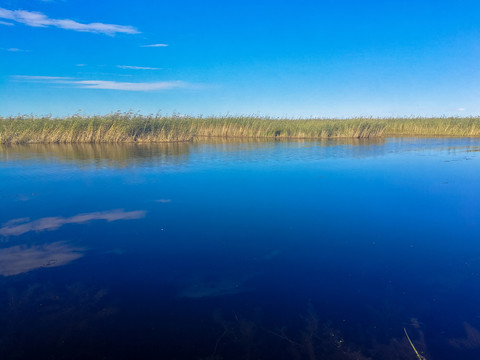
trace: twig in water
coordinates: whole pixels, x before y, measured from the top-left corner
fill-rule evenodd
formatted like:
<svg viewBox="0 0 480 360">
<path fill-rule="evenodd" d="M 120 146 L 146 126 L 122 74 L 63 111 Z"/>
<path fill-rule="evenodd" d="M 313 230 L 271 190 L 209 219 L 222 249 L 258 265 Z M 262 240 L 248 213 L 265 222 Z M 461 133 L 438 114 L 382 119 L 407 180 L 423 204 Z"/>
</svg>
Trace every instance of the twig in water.
<svg viewBox="0 0 480 360">
<path fill-rule="evenodd" d="M 423 356 L 419 354 L 419 353 L 412 342 L 406 330 L 406 328 L 404 328 L 404 331 L 409 342 L 415 353 L 419 360 L 425 360 L 427 359 Z"/>
</svg>

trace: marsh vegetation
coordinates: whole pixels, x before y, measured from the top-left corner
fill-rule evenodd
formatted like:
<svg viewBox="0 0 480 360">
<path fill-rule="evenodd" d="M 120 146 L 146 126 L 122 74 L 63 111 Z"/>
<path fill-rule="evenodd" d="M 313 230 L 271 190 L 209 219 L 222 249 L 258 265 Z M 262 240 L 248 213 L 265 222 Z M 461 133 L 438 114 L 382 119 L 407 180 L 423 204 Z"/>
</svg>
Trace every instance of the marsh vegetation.
<svg viewBox="0 0 480 360">
<path fill-rule="evenodd" d="M 371 138 L 393 136 L 480 136 L 480 117 L 458 118 L 367 118 L 337 119 L 285 119 L 249 116 L 237 117 L 230 116 L 222 117 L 147 116 L 129 113 L 115 113 L 103 116 L 74 116 L 62 118 L 28 116 L 0 117 L 0 143 L 7 144 L 38 143 L 123 143 L 184 142 L 207 138 L 305 139 L 346 138 Z"/>
</svg>

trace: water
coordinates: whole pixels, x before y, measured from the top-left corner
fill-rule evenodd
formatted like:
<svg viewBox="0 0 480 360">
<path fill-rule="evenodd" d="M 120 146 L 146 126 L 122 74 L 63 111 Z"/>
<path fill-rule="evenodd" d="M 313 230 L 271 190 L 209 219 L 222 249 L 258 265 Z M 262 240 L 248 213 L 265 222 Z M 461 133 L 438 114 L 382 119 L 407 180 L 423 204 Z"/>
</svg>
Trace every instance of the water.
<svg viewBox="0 0 480 360">
<path fill-rule="evenodd" d="M 388 139 L 371 141 L 278 142 L 216 142 L 191 144 L 10 146 L 0 148 L 0 359 L 417 359 L 404 333 L 405 327 L 418 351 L 429 360 L 480 359 L 480 139 Z"/>
</svg>

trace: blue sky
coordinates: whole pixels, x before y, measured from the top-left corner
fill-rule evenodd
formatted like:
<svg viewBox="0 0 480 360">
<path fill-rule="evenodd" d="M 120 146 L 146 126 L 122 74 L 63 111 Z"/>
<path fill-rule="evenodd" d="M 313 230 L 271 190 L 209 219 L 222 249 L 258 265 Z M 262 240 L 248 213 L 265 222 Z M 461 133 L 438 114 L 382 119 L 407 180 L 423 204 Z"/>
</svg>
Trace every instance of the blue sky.
<svg viewBox="0 0 480 360">
<path fill-rule="evenodd" d="M 28 113 L 62 115 L 73 114 L 80 110 L 86 114 L 102 114 L 118 110 L 170 114 L 174 112 L 195 115 L 259 115 L 301 117 L 319 117 L 441 115 L 467 116 L 480 114 L 480 1 L 367 1 L 228 1 L 205 0 L 155 1 L 27 0 L 0 0 L 0 116 Z"/>
</svg>

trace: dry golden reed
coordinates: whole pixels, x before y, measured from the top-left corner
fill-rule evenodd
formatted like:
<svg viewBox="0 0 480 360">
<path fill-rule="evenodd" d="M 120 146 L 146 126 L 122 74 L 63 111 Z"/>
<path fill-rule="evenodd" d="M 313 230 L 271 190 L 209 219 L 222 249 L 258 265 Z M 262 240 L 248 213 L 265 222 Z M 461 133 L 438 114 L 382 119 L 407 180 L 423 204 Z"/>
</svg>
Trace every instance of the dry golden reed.
<svg viewBox="0 0 480 360">
<path fill-rule="evenodd" d="M 480 117 L 462 118 L 394 118 L 388 119 L 366 118 L 340 119 L 276 119 L 261 117 L 209 117 L 163 116 L 145 116 L 128 113 L 115 113 L 103 116 L 74 116 L 62 118 L 28 116 L 0 117 L 0 143 L 6 144 L 39 143 L 141 143 L 193 141 L 200 138 L 216 137 L 229 138 L 289 138 L 293 139 L 312 138 L 366 138 L 390 136 L 480 136 Z"/>
</svg>

